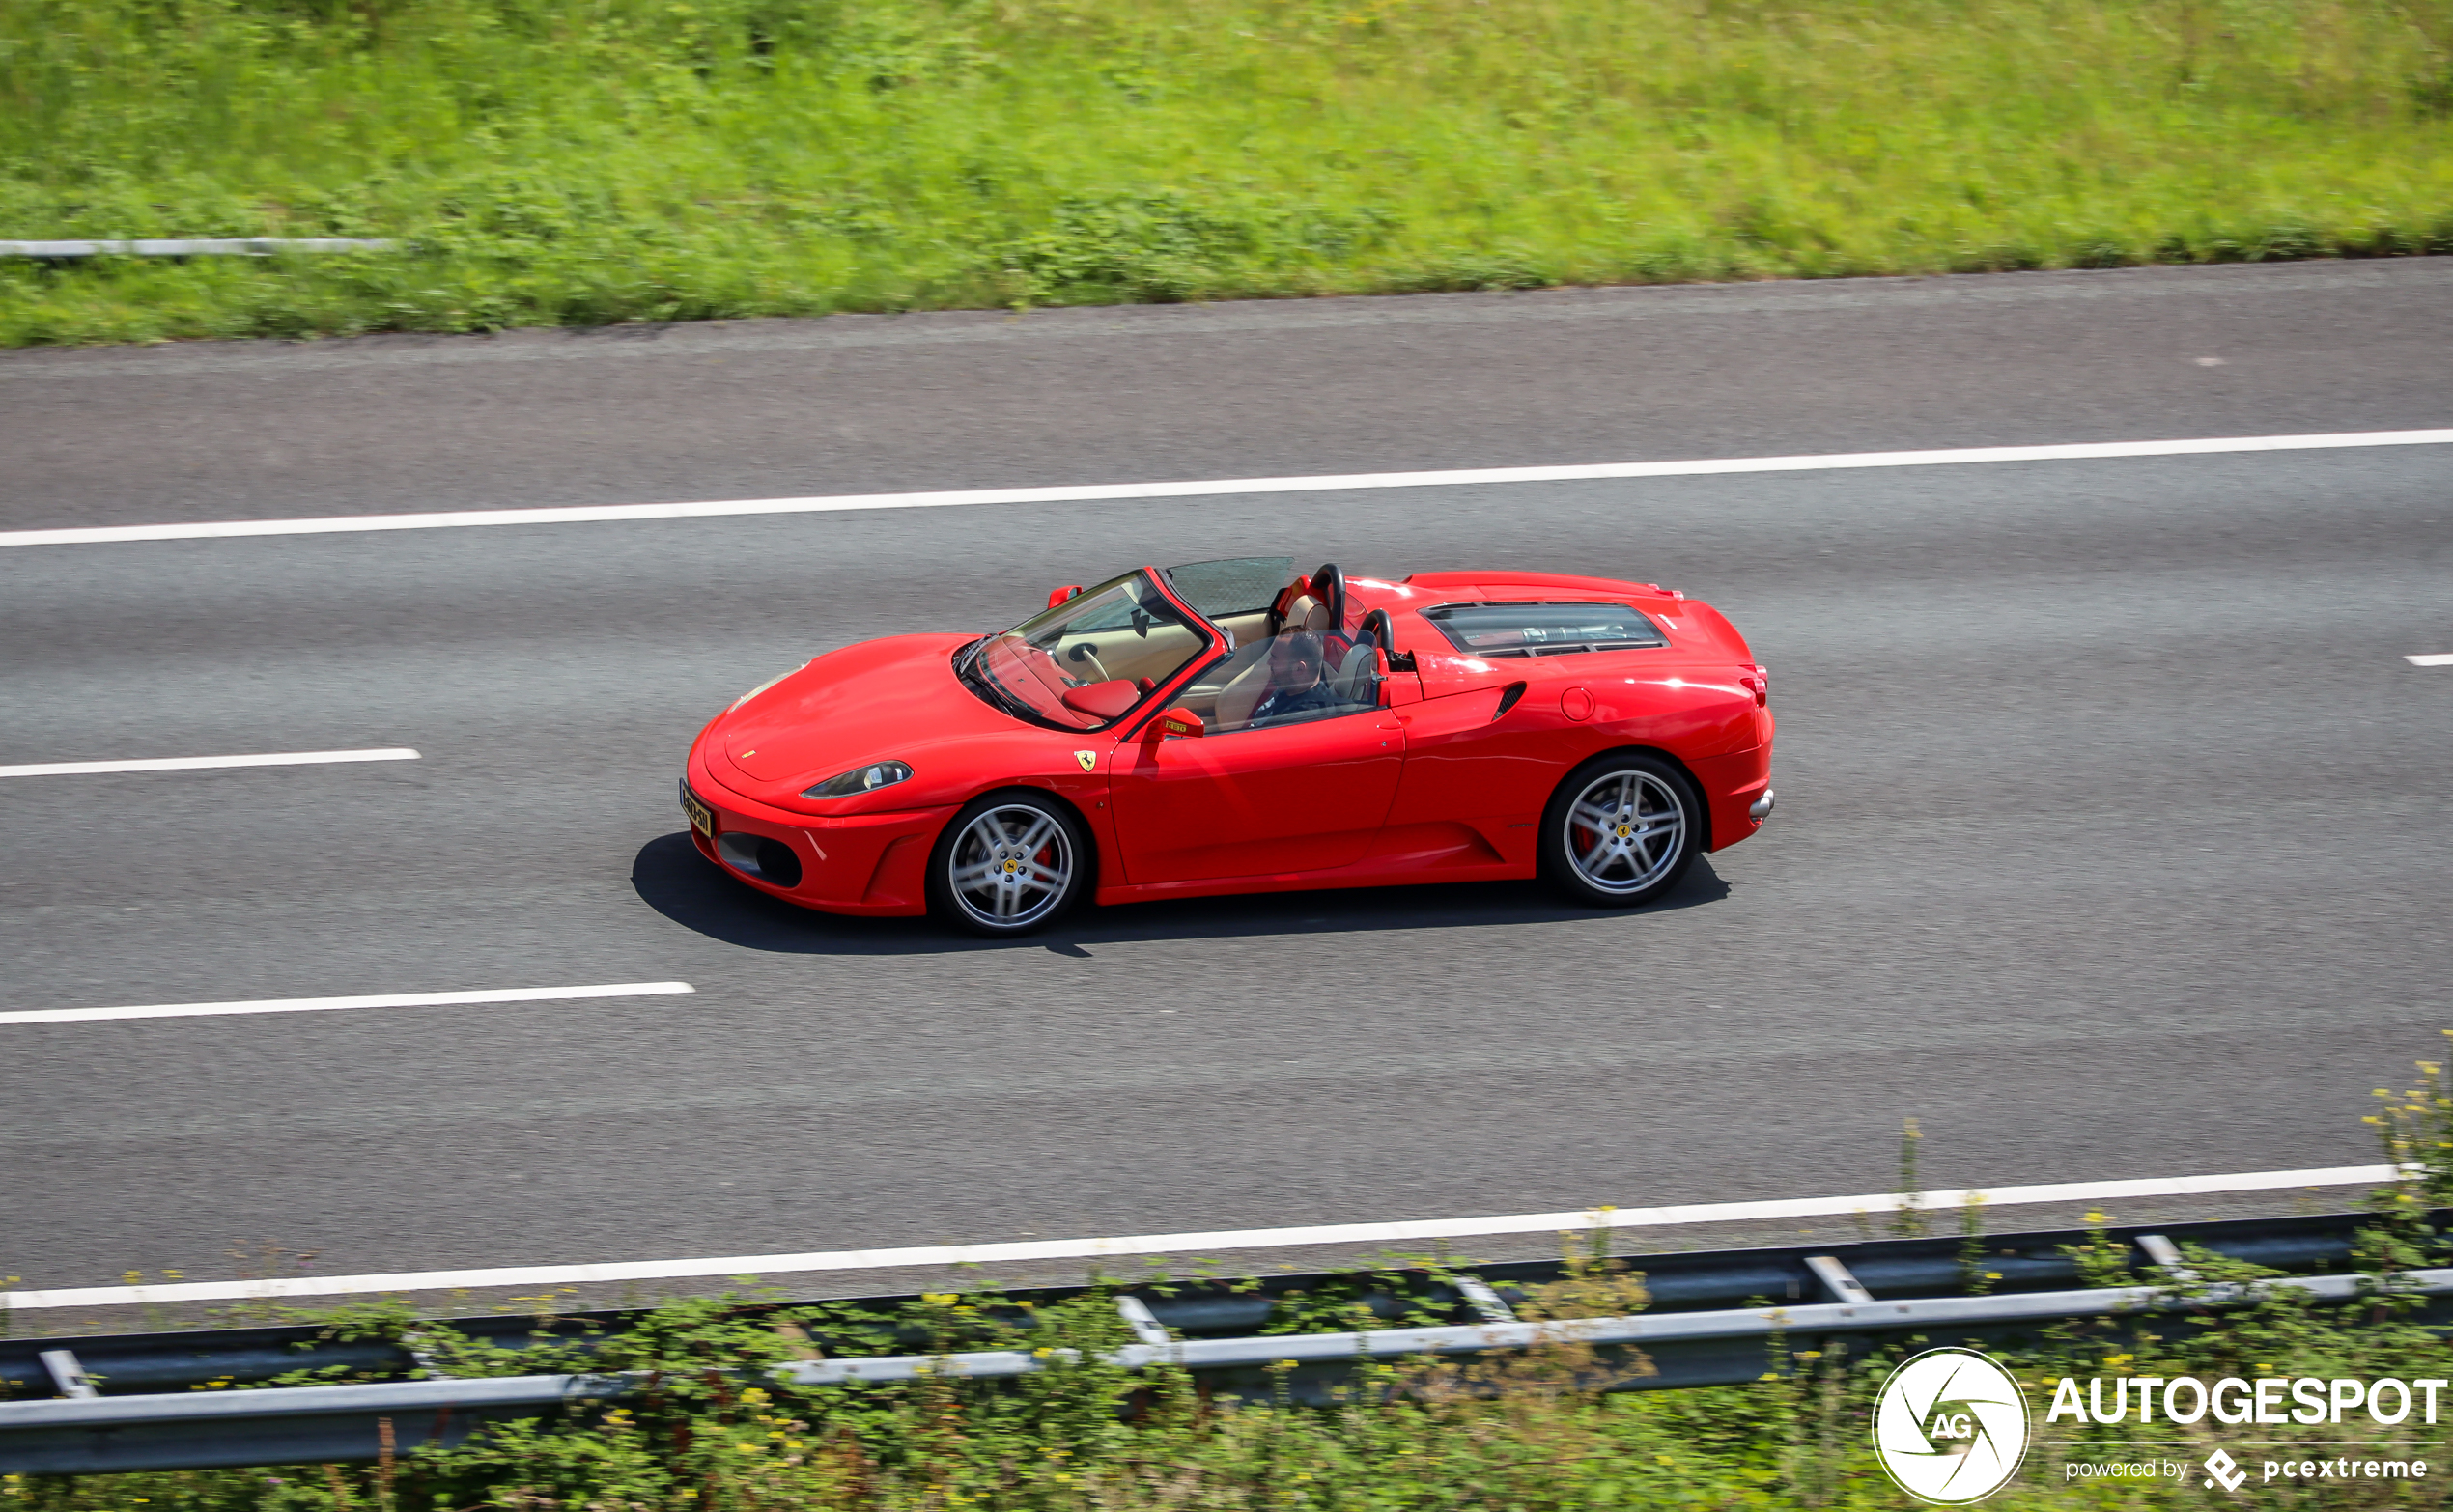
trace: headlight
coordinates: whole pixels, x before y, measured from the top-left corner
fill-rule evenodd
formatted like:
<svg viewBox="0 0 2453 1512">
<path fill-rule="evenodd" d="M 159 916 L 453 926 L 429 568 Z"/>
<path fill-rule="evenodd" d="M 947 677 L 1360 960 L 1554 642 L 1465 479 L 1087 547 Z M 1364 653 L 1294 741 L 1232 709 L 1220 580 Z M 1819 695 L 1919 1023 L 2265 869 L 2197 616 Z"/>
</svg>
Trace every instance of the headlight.
<svg viewBox="0 0 2453 1512">
<path fill-rule="evenodd" d="M 805 791 L 802 796 L 807 798 L 828 798 L 859 795 L 907 780 L 912 774 L 912 768 L 898 760 L 869 765 L 841 773 Z"/>
<path fill-rule="evenodd" d="M 805 662 L 765 682 L 737 698 L 728 708 L 727 712 L 740 707 L 805 667 L 809 663 Z"/>
</svg>

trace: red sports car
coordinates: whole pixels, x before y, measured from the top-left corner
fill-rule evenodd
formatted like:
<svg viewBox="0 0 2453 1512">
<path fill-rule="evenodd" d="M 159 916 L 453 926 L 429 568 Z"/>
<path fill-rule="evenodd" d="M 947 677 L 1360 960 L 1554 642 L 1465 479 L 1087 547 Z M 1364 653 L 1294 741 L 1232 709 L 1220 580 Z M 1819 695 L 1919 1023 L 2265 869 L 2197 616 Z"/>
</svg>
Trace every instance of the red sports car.
<svg viewBox="0 0 2453 1512">
<path fill-rule="evenodd" d="M 1674 887 L 1695 855 L 1746 839 L 1772 811 L 1767 675 L 1731 623 L 1707 605 L 1651 584 L 1528 572 L 1430 572 L 1393 581 L 1344 577 L 1334 565 L 1299 577 L 1289 558 L 1244 558 L 1133 571 L 1092 588 L 1058 588 L 1043 612 L 1007 631 L 903 635 L 835 650 L 745 695 L 702 730 L 691 750 L 680 798 L 702 854 L 756 887 L 806 908 L 853 915 L 938 914 L 983 936 L 1016 936 L 1052 922 L 1086 895 L 1103 904 L 1243 892 L 1544 877 L 1570 896 L 1599 906 L 1640 905 Z"/>
</svg>

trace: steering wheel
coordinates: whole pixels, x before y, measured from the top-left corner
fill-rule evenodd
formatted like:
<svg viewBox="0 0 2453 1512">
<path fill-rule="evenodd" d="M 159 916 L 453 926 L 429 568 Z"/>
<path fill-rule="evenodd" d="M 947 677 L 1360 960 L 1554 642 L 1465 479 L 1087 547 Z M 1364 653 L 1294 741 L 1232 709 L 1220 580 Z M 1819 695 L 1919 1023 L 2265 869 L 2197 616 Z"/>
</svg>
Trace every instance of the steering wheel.
<svg viewBox="0 0 2453 1512">
<path fill-rule="evenodd" d="M 1042 647 L 1019 636 L 1011 638 L 1015 659 L 1031 670 L 1033 675 L 1043 675 L 1037 669 L 1043 664 L 1058 683 L 1070 682 L 1054 655 Z"/>
<path fill-rule="evenodd" d="M 1097 657 L 1095 644 L 1086 642 L 1075 644 L 1067 653 L 1067 659 L 1077 664 L 1086 663 L 1096 673 L 1095 681 L 1104 682 L 1113 680 Z"/>
</svg>

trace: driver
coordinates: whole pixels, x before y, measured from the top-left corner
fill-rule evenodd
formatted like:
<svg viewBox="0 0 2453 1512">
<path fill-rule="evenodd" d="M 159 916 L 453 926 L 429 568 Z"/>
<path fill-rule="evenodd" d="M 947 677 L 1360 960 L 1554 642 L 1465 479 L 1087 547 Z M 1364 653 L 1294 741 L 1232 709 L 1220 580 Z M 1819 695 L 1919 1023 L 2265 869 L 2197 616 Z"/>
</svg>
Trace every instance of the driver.
<svg viewBox="0 0 2453 1512">
<path fill-rule="evenodd" d="M 1274 638 L 1268 654 L 1270 687 L 1253 707 L 1248 722 L 1255 725 L 1299 714 L 1335 708 L 1339 700 L 1323 680 L 1323 654 L 1320 636 L 1310 631 L 1296 631 Z"/>
</svg>

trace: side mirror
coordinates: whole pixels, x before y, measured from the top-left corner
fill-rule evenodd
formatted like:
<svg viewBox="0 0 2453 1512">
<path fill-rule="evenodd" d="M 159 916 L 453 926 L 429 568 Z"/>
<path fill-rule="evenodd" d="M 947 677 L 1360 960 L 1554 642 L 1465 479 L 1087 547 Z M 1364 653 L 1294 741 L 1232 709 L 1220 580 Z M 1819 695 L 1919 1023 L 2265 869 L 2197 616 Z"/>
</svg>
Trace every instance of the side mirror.
<svg viewBox="0 0 2453 1512">
<path fill-rule="evenodd" d="M 1144 739 L 1155 742 L 1163 739 L 1202 737 L 1205 733 L 1204 721 L 1189 710 L 1180 707 L 1169 710 L 1153 720 L 1145 729 Z"/>
<path fill-rule="evenodd" d="M 1047 606 L 1053 608 L 1083 593 L 1082 585 L 1068 585 L 1052 590 L 1047 601 Z"/>
</svg>

